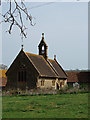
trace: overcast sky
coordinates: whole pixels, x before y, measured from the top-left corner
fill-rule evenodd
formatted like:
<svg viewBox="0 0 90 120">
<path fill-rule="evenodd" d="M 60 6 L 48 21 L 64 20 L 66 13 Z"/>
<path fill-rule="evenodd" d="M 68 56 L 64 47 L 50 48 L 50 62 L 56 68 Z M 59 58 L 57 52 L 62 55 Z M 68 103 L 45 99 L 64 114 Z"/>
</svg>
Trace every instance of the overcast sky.
<svg viewBox="0 0 90 120">
<path fill-rule="evenodd" d="M 52 59 L 54 58 L 54 54 L 55 55 L 57 60 L 65 70 L 70 69 L 88 69 L 88 3 L 85 2 L 81 3 L 83 2 L 76 3 L 78 2 L 56 2 L 45 5 L 43 5 L 47 3 L 36 2 L 33 3 L 29 2 L 26 4 L 32 16 L 36 18 L 34 22 L 37 24 L 33 27 L 27 22 L 26 23 L 27 27 L 28 25 L 27 33 L 27 37 L 28 38 L 24 39 L 24 51 L 36 54 L 38 54 L 38 45 L 41 39 L 41 35 L 43 31 L 45 34 L 45 40 L 48 46 L 48 57 Z M 20 33 L 18 29 L 14 27 L 11 35 L 10 35 L 5 31 L 8 30 L 8 25 L 3 23 L 2 28 L 2 63 L 8 66 L 10 66 L 10 65 L 20 51 L 22 42 L 21 41 Z M 4 3 L 2 9 L 3 13 L 7 10 L 8 6 L 6 3 Z"/>
</svg>

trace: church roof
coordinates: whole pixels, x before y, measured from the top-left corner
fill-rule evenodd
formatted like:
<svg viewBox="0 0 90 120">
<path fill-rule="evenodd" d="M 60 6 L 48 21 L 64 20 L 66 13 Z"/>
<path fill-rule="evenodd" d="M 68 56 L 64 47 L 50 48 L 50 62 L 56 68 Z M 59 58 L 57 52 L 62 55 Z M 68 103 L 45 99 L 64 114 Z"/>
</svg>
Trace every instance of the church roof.
<svg viewBox="0 0 90 120">
<path fill-rule="evenodd" d="M 29 59 L 36 69 L 42 78 L 43 77 L 55 77 L 56 79 L 57 76 L 55 72 L 54 72 L 52 68 L 44 58 L 42 55 L 37 55 L 25 52 L 25 53 Z"/>
<path fill-rule="evenodd" d="M 67 75 L 63 69 L 57 61 L 58 60 L 54 59 L 56 60 L 48 59 L 52 66 L 53 66 L 57 73 L 59 78 L 67 78 Z"/>
<path fill-rule="evenodd" d="M 67 78 L 67 76 L 63 69 L 62 68 L 56 60 L 50 60 L 52 59 L 45 60 L 45 58 L 41 55 L 37 55 L 25 52 L 25 53 L 31 62 L 39 73 L 41 77 L 53 77 L 57 78 L 55 77 L 60 78 Z"/>
</svg>

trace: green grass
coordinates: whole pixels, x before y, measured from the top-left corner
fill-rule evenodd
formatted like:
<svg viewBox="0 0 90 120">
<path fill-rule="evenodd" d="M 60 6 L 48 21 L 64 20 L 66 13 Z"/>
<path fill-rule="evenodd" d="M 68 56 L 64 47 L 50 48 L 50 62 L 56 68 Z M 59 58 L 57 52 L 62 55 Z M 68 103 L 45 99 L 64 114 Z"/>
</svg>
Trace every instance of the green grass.
<svg viewBox="0 0 90 120">
<path fill-rule="evenodd" d="M 52 95 L 43 95 L 25 96 L 4 96 L 2 97 L 3 103 L 2 101 L 3 111 L 3 118 L 88 118 L 88 93 L 79 93 L 77 94 L 70 94 Z"/>
</svg>

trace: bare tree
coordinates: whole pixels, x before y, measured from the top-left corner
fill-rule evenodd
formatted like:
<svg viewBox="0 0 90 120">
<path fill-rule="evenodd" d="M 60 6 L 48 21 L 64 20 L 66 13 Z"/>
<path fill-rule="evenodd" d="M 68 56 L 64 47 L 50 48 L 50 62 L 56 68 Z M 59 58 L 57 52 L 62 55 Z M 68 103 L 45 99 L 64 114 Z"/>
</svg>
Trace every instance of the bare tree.
<svg viewBox="0 0 90 120">
<path fill-rule="evenodd" d="M 31 26 L 32 26 L 36 25 L 33 23 L 33 17 L 30 15 L 29 14 L 27 10 L 27 8 L 24 1 L 22 0 L 19 2 L 15 1 L 17 0 L 10 1 L 12 0 L 8 0 L 9 6 L 9 10 L 6 10 L 8 11 L 4 14 L 1 14 L 3 19 L 0 23 L 5 22 L 5 23 L 9 23 L 10 24 L 9 28 L 7 32 L 10 34 L 11 34 L 13 26 L 15 25 L 16 26 L 20 29 L 20 32 L 23 38 L 23 35 L 26 39 L 27 34 L 25 32 L 26 28 L 27 29 L 24 23 L 23 17 L 23 13 L 25 16 L 27 21 L 28 19 L 29 21 Z M 14 3 L 14 9 L 13 7 L 12 3 L 13 5 Z"/>
</svg>

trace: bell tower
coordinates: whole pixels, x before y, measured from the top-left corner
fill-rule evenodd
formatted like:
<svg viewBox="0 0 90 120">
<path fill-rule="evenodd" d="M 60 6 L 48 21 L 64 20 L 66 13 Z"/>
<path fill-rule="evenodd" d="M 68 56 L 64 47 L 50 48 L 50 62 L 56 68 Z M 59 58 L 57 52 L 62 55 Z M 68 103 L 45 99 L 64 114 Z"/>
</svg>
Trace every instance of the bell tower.
<svg viewBox="0 0 90 120">
<path fill-rule="evenodd" d="M 42 55 L 46 60 L 48 56 L 47 55 L 47 49 L 48 47 L 44 39 L 44 33 L 42 33 L 42 38 L 40 44 L 38 46 L 39 51 L 39 55 Z"/>
</svg>

